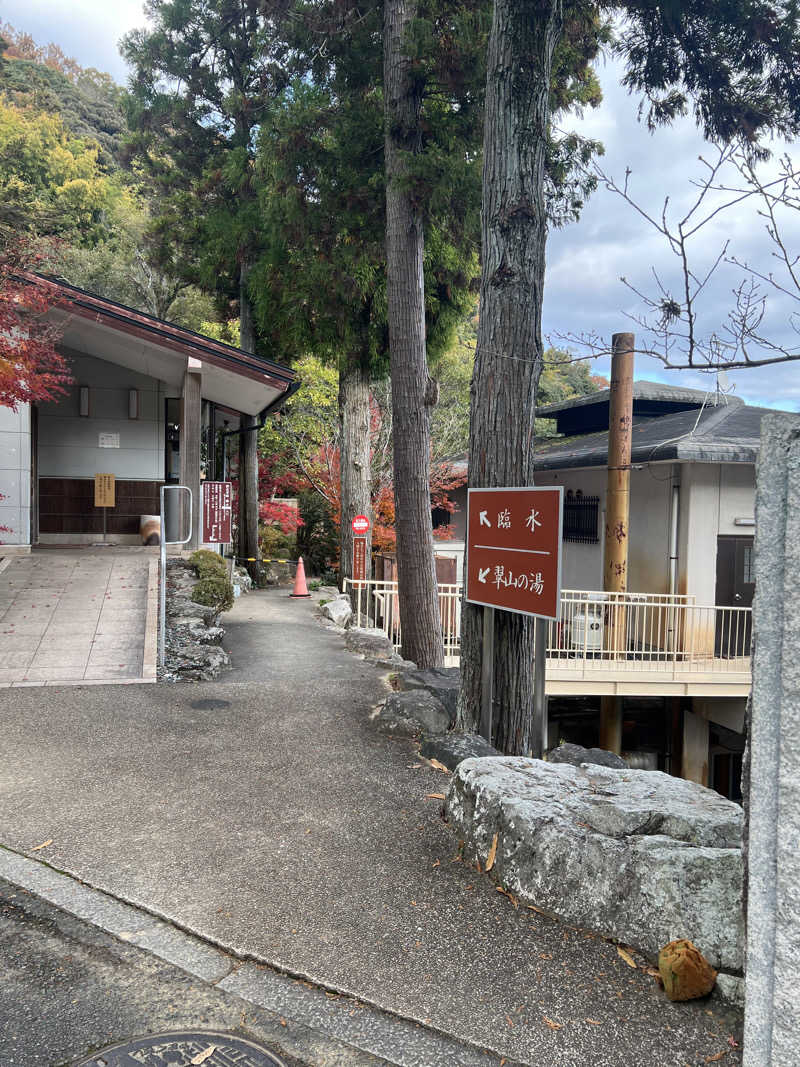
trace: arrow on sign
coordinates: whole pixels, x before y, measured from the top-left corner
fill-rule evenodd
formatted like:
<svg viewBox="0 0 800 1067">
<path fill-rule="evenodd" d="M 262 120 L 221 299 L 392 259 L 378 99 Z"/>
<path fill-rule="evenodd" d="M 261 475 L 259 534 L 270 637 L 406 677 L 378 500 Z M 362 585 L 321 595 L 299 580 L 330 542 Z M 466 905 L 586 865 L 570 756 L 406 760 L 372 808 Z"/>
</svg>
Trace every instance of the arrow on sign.
<svg viewBox="0 0 800 1067">
<path fill-rule="evenodd" d="M 479 582 L 486 584 L 486 578 L 491 568 L 488 567 L 484 569 L 479 569 L 478 578 Z"/>
<path fill-rule="evenodd" d="M 480 525 L 484 525 L 491 528 L 491 524 L 487 517 L 487 511 L 481 511 L 479 517 Z"/>
</svg>

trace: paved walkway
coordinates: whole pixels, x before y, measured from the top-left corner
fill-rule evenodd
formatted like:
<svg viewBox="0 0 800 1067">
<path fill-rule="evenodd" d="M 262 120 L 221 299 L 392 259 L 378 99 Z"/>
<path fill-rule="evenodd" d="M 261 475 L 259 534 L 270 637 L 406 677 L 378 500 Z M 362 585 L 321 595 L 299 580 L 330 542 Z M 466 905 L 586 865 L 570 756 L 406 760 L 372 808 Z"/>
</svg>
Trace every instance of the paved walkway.
<svg viewBox="0 0 800 1067">
<path fill-rule="evenodd" d="M 153 681 L 155 677 L 156 584 L 158 560 L 151 554 L 112 549 L 36 550 L 30 556 L 10 557 L 0 562 L 0 686 L 36 686 L 69 683 Z"/>
<path fill-rule="evenodd" d="M 472 1053 L 447 1058 L 446 1067 L 475 1063 L 475 1049 L 493 1049 L 493 1066 L 503 1057 L 538 1067 L 664 1065 L 741 1062 L 727 1042 L 735 1024 L 717 1001 L 670 1005 L 648 974 L 631 968 L 608 942 L 512 904 L 486 876 L 458 861 L 458 843 L 439 815 L 447 776 L 421 761 L 413 741 L 385 738 L 369 717 L 386 690 L 379 670 L 344 651 L 342 639 L 313 618 L 313 605 L 279 591 L 249 595 L 235 609 L 260 636 L 260 680 L 236 682 L 235 672 L 212 684 L 0 690 L 0 730 L 3 738 L 0 780 L 0 843 L 171 921 L 248 960 L 225 987 L 246 999 L 271 996 L 276 975 L 289 974 L 329 991 L 347 994 L 470 1043 Z M 400 1052 L 390 1060 L 406 1067 L 440 1067 Z M 277 994 L 275 1010 L 288 1017 L 300 1010 Z"/>
</svg>

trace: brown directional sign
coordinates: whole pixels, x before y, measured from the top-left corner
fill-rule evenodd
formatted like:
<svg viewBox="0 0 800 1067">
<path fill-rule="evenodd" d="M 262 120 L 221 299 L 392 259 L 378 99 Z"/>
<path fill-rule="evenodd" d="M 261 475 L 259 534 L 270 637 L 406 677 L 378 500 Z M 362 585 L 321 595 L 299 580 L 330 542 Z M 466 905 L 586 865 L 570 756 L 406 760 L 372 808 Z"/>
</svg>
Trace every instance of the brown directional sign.
<svg viewBox="0 0 800 1067">
<path fill-rule="evenodd" d="M 472 603 L 552 619 L 559 618 L 561 574 L 562 487 L 507 487 L 468 490 L 467 600 Z"/>
<path fill-rule="evenodd" d="M 111 508 L 115 507 L 115 475 L 110 473 L 95 473 L 95 502 L 94 506 L 98 508 Z"/>
<path fill-rule="evenodd" d="M 353 581 L 358 582 L 363 582 L 367 580 L 366 565 L 366 538 L 362 536 L 355 536 L 353 539 Z"/>
<path fill-rule="evenodd" d="M 203 484 L 203 520 L 202 543 L 209 544 L 230 544 L 232 540 L 232 482 L 206 481 Z"/>
</svg>

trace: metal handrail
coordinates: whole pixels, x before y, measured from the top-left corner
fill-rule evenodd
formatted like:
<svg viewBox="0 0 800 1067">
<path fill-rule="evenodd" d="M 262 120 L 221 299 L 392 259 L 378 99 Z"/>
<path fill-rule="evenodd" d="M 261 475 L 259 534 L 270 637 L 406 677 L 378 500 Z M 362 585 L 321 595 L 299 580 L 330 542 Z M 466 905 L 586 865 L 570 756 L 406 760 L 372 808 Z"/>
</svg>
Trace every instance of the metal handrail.
<svg viewBox="0 0 800 1067">
<path fill-rule="evenodd" d="M 192 520 L 193 498 L 192 489 L 186 486 L 168 484 L 160 486 L 160 584 L 159 607 L 159 666 L 165 666 L 166 641 L 166 544 L 181 545 L 188 543 L 192 537 Z M 183 540 L 169 541 L 166 540 L 165 490 L 178 490 L 188 492 L 188 534 Z"/>
<path fill-rule="evenodd" d="M 570 677 L 588 678 L 599 671 L 623 673 L 657 672 L 661 678 L 678 678 L 705 673 L 750 676 L 751 608 L 698 605 L 694 594 L 605 593 L 601 591 L 563 590 L 561 600 L 561 618 L 548 624 L 547 645 L 547 672 L 569 672 Z M 345 586 L 351 592 L 355 624 L 381 627 L 399 652 L 402 644 L 397 581 L 369 580 L 356 583 L 346 579 Z M 463 590 L 459 583 L 438 583 L 446 661 L 457 662 L 460 649 L 460 621 Z"/>
</svg>

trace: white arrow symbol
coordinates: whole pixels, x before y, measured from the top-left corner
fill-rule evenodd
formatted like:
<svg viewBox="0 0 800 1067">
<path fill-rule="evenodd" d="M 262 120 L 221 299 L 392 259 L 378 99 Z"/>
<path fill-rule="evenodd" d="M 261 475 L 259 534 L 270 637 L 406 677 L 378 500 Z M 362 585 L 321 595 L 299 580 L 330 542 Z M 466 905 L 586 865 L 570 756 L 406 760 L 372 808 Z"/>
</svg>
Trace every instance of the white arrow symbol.
<svg viewBox="0 0 800 1067">
<path fill-rule="evenodd" d="M 490 570 L 489 566 L 488 568 L 482 569 L 479 568 L 478 579 L 480 583 L 486 584 L 486 577 Z"/>
<path fill-rule="evenodd" d="M 479 517 L 479 521 L 480 525 L 484 525 L 491 528 L 491 524 L 487 517 L 487 511 L 481 511 Z"/>
</svg>

